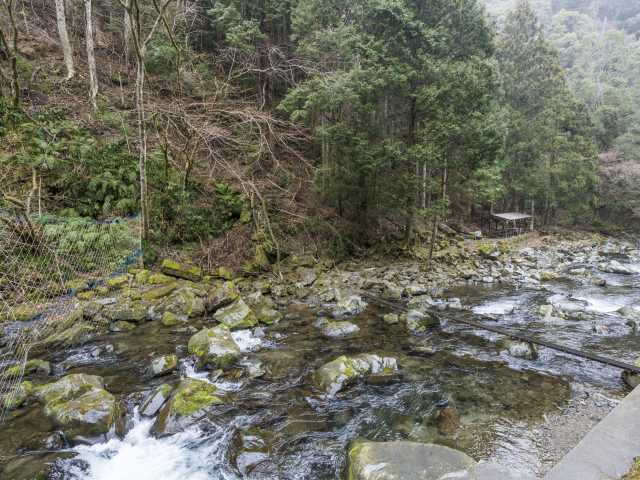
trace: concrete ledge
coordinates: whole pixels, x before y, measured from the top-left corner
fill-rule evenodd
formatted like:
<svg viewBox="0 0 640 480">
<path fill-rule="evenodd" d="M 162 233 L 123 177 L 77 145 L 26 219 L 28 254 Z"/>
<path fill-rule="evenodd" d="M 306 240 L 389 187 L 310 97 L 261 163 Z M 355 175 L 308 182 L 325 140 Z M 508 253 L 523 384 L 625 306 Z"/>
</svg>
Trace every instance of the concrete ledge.
<svg viewBox="0 0 640 480">
<path fill-rule="evenodd" d="M 617 480 L 631 469 L 634 459 L 640 456 L 640 386 L 623 399 L 621 403 L 588 433 L 544 478 L 548 480 Z"/>
</svg>

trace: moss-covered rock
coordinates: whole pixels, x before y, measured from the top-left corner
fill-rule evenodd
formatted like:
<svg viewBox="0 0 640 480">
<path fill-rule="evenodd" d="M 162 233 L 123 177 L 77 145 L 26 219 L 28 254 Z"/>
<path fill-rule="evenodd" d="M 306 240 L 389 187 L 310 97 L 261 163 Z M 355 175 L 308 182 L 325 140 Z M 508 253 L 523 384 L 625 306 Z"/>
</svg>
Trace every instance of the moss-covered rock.
<svg viewBox="0 0 640 480">
<path fill-rule="evenodd" d="M 84 291 L 81 291 L 76 293 L 76 297 L 80 300 L 87 301 L 92 299 L 96 297 L 96 292 L 93 290 L 88 290 Z"/>
<path fill-rule="evenodd" d="M 96 332 L 96 326 L 84 322 L 80 322 L 69 327 L 53 333 L 41 341 L 34 345 L 35 351 L 39 351 L 39 352 L 52 347 L 68 347 L 81 345 L 89 341 Z"/>
<path fill-rule="evenodd" d="M 347 336 L 358 332 L 361 329 L 356 325 L 347 321 L 336 321 L 332 322 L 327 322 L 323 324 L 321 329 L 322 333 L 325 337 L 333 338 Z"/>
<path fill-rule="evenodd" d="M 8 309 L 0 319 L 6 321 L 17 321 L 22 322 L 31 320 L 35 317 L 40 313 L 40 309 L 35 305 L 24 303 L 17 306 L 11 309 Z"/>
<path fill-rule="evenodd" d="M 104 385 L 101 378 L 97 376 L 84 374 L 72 374 L 64 377 L 59 380 L 35 389 L 35 395 L 44 405 L 44 413 L 52 419 L 66 434 L 90 436 L 107 433 L 115 421 L 116 413 L 116 402 L 115 397 L 104 389 Z"/>
<path fill-rule="evenodd" d="M 131 277 L 127 274 L 117 276 L 107 279 L 105 283 L 110 289 L 114 290 L 123 288 L 129 285 Z"/>
<path fill-rule="evenodd" d="M 24 366 L 24 373 L 22 364 L 17 364 L 7 368 L 4 370 L 3 375 L 11 377 L 18 376 L 22 374 L 26 377 L 37 376 L 48 376 L 51 372 L 51 366 L 49 362 L 41 359 L 29 359 Z"/>
<path fill-rule="evenodd" d="M 439 325 L 439 319 L 435 315 L 428 313 L 424 313 L 418 310 L 409 310 L 404 316 L 406 323 L 407 329 L 414 334 L 421 334 L 426 332 L 430 328 Z"/>
<path fill-rule="evenodd" d="M 172 282 L 151 288 L 142 293 L 141 297 L 145 300 L 156 300 L 167 296 L 173 292 L 177 288 L 178 284 L 176 282 Z"/>
<path fill-rule="evenodd" d="M 167 298 L 164 304 L 165 311 L 169 311 L 188 318 L 193 318 L 201 316 L 205 313 L 205 301 L 198 290 L 191 287 L 182 287 Z"/>
<path fill-rule="evenodd" d="M 239 298 L 240 295 L 234 282 L 230 281 L 217 284 L 208 290 L 206 298 L 206 309 L 211 312 L 228 305 L 232 303 Z"/>
<path fill-rule="evenodd" d="M 176 354 L 171 354 L 167 355 L 163 355 L 152 359 L 150 364 L 146 371 L 147 376 L 156 377 L 166 375 L 176 370 L 178 364 L 178 360 Z"/>
<path fill-rule="evenodd" d="M 117 321 L 110 324 L 109 329 L 110 331 L 115 333 L 122 332 L 128 332 L 134 330 L 137 326 L 133 323 L 125 321 Z"/>
<path fill-rule="evenodd" d="M 172 327 L 177 325 L 181 322 L 186 320 L 186 318 L 183 318 L 174 313 L 170 311 L 165 311 L 162 315 L 161 322 L 164 326 L 168 327 Z"/>
<path fill-rule="evenodd" d="M 175 278 L 161 273 L 154 273 L 149 275 L 147 279 L 147 283 L 153 285 L 160 285 L 175 282 Z"/>
<path fill-rule="evenodd" d="M 2 400 L 2 404 L 6 409 L 11 410 L 19 408 L 25 404 L 34 391 L 34 387 L 31 381 L 23 381 L 7 394 L 0 398 Z"/>
<path fill-rule="evenodd" d="M 377 442 L 355 441 L 349 449 L 348 456 L 348 480 L 438 480 L 446 478 L 472 479 L 477 478 L 476 471 L 477 463 L 470 457 L 463 453 L 445 446 L 405 441 Z"/>
<path fill-rule="evenodd" d="M 207 366 L 213 368 L 226 368 L 230 366 L 237 360 L 240 355 L 240 349 L 234 340 L 229 329 L 225 326 L 221 325 L 210 329 L 206 328 L 193 335 L 188 342 L 188 352 L 196 356 L 200 366 Z"/>
<path fill-rule="evenodd" d="M 240 298 L 233 303 L 216 311 L 214 315 L 214 319 L 231 329 L 237 329 L 250 328 L 257 325 L 258 321 L 254 312 L 241 298 Z"/>
<path fill-rule="evenodd" d="M 123 321 L 139 323 L 144 321 L 147 317 L 147 307 L 143 303 L 135 301 L 123 301 L 105 308 L 104 313 L 107 318 L 112 321 Z"/>
<path fill-rule="evenodd" d="M 279 322 L 283 318 L 283 314 L 279 311 L 268 305 L 262 304 L 255 307 L 255 315 L 259 322 L 267 325 L 271 325 Z"/>
<path fill-rule="evenodd" d="M 65 288 L 66 290 L 70 290 L 78 292 L 81 292 L 88 289 L 89 287 L 88 283 L 84 280 L 80 279 L 73 279 L 75 280 L 70 280 L 65 283 Z"/>
<path fill-rule="evenodd" d="M 389 357 L 383 357 L 373 354 L 360 354 L 351 357 L 343 355 L 329 362 L 318 369 L 314 377 L 314 383 L 329 396 L 333 396 L 346 386 L 354 382 L 358 379 L 371 374 L 392 374 L 397 372 L 397 363 L 395 358 Z"/>
<path fill-rule="evenodd" d="M 220 266 L 216 271 L 216 277 L 229 281 L 233 279 L 233 272 L 229 269 L 223 266 Z"/>
<path fill-rule="evenodd" d="M 161 271 L 165 274 L 174 277 L 189 280 L 196 282 L 201 280 L 202 276 L 202 271 L 199 267 L 180 263 L 170 259 L 163 259 L 161 266 Z"/>
<path fill-rule="evenodd" d="M 169 399 L 161 410 L 154 426 L 154 431 L 158 434 L 163 435 L 175 433 L 181 430 L 190 423 L 205 413 L 208 408 L 223 403 L 222 399 L 217 395 L 217 389 L 214 385 L 202 380 L 187 378 L 182 380 Z"/>
</svg>

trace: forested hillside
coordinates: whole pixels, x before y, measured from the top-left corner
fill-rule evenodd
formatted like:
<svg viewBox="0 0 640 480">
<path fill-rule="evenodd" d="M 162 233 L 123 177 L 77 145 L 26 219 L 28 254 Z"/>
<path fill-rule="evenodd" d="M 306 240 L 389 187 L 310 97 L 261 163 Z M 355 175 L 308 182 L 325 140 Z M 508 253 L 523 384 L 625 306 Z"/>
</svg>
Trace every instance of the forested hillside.
<svg viewBox="0 0 640 480">
<path fill-rule="evenodd" d="M 629 214 L 638 219 L 638 186 L 640 177 L 640 2 L 624 0 L 537 0 L 530 2 L 540 20 L 549 41 L 559 52 L 561 64 L 566 71 L 569 85 L 576 97 L 587 106 L 595 128 L 595 136 L 601 155 L 600 167 L 601 183 L 600 189 L 602 216 L 607 217 Z M 489 12 L 496 16 L 499 29 L 508 12 L 518 4 L 517 0 L 485 0 Z"/>
<path fill-rule="evenodd" d="M 2 108 L 0 169 L 4 207 L 104 218 L 141 213 L 145 242 L 159 246 L 194 244 L 206 259 L 228 254 L 249 269 L 261 269 L 287 251 L 314 238 L 314 248 L 349 254 L 387 239 L 432 242 L 443 219 L 474 225 L 489 208 L 528 211 L 533 207 L 545 224 L 576 224 L 599 229 L 625 217 L 637 200 L 628 198 L 634 185 L 618 172 L 636 166 L 639 68 L 634 10 L 581 2 L 582 8 L 565 12 L 562 5 L 494 2 L 489 6 L 502 14 L 496 25 L 478 0 L 445 1 L 303 0 L 144 2 L 30 3 L 2 0 Z M 598 172 L 597 152 L 608 152 L 604 159 Z"/>
</svg>

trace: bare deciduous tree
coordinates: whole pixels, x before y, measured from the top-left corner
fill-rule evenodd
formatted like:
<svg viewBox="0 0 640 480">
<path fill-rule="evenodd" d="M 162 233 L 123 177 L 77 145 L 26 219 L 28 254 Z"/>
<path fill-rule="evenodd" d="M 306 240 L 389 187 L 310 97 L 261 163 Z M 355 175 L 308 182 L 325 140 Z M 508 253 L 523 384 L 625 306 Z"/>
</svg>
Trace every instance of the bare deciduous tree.
<svg viewBox="0 0 640 480">
<path fill-rule="evenodd" d="M 74 77 L 75 73 L 72 48 L 69 39 L 66 22 L 66 17 L 64 0 L 55 0 L 57 27 L 67 73 L 66 79 L 68 80 Z"/>
<path fill-rule="evenodd" d="M 91 104 L 94 114 L 97 110 L 97 102 L 98 86 L 94 48 L 93 20 L 92 13 L 92 0 L 84 0 L 86 32 L 85 30 L 88 69 L 89 67 L 90 99 Z"/>
</svg>

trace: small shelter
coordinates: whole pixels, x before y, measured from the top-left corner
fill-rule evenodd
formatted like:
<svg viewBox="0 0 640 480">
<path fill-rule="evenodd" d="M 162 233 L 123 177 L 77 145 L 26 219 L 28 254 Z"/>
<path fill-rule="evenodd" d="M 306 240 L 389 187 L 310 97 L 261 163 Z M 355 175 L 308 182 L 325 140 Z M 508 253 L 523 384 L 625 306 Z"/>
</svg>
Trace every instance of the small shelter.
<svg viewBox="0 0 640 480">
<path fill-rule="evenodd" d="M 483 234 L 487 236 L 510 237 L 519 235 L 529 230 L 533 230 L 533 216 L 528 214 L 517 212 L 506 212 L 504 213 L 492 213 L 482 218 L 481 227 Z"/>
</svg>

